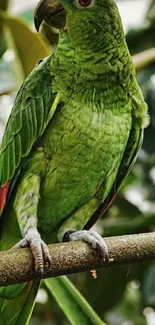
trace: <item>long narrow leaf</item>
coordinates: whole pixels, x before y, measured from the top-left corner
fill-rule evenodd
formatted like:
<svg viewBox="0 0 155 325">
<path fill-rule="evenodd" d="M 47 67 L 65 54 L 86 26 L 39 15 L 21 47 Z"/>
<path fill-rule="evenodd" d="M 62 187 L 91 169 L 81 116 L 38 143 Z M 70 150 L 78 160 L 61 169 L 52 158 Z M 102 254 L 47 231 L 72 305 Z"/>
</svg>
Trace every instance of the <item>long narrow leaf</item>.
<svg viewBox="0 0 155 325">
<path fill-rule="evenodd" d="M 36 281 L 32 283 L 28 283 L 19 294 L 18 296 L 13 299 L 6 299 L 0 298 L 0 325 L 28 325 L 34 307 L 36 295 L 39 287 L 40 281 Z M 12 286 L 12 291 L 14 287 L 15 286 Z M 11 289 L 10 287 L 10 291 L 11 293 Z"/>
<path fill-rule="evenodd" d="M 14 42 L 14 47 L 16 47 L 16 52 L 21 62 L 21 64 L 25 75 L 26 77 L 29 73 L 34 67 L 39 60 L 51 54 L 51 48 L 48 43 L 49 42 L 44 41 L 39 34 L 35 33 L 30 29 L 28 25 L 24 20 L 17 17 L 15 17 L 7 13 L 0 11 L 0 23 L 3 23 L 3 26 L 9 28 L 11 34 Z"/>
<path fill-rule="evenodd" d="M 53 296 L 72 325 L 105 325 L 105 324 L 99 317 L 86 300 L 71 282 L 66 276 L 60 276 L 62 277 L 51 278 L 44 280 L 44 282 L 46 286 Z"/>
</svg>

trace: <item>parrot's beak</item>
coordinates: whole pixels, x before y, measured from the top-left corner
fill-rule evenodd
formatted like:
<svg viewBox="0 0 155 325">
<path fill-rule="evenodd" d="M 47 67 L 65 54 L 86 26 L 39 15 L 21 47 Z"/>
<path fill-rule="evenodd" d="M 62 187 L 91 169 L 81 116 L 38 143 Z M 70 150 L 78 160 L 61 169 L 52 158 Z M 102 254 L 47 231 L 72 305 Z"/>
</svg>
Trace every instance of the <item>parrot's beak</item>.
<svg viewBox="0 0 155 325">
<path fill-rule="evenodd" d="M 62 1 L 60 0 L 40 0 L 38 4 L 35 9 L 34 14 L 34 22 L 36 30 L 39 31 L 40 26 L 43 21 L 44 21 L 49 25 L 55 28 L 60 29 L 65 29 L 66 23 L 66 13 L 62 5 Z"/>
</svg>

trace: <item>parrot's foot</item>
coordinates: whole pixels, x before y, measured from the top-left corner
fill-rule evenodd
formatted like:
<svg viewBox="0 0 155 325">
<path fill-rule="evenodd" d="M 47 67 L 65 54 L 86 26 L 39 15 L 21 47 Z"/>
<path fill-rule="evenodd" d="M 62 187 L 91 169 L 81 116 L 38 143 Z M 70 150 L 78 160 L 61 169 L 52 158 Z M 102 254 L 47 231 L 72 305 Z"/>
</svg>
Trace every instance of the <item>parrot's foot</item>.
<svg viewBox="0 0 155 325">
<path fill-rule="evenodd" d="M 43 276 L 44 272 L 44 267 L 50 267 L 51 265 L 51 259 L 47 245 L 44 242 L 41 238 L 39 233 L 35 227 L 30 227 L 32 228 L 29 228 L 25 235 L 23 239 L 14 246 L 12 247 L 15 248 L 19 248 L 30 247 L 32 253 L 35 261 L 35 269 L 37 273 L 38 273 L 40 277 Z"/>
<path fill-rule="evenodd" d="M 81 230 L 79 231 L 70 230 L 66 232 L 63 238 L 63 241 L 84 241 L 90 244 L 106 262 L 109 260 L 108 248 L 105 242 L 101 236 L 96 232 L 94 231 Z"/>
</svg>

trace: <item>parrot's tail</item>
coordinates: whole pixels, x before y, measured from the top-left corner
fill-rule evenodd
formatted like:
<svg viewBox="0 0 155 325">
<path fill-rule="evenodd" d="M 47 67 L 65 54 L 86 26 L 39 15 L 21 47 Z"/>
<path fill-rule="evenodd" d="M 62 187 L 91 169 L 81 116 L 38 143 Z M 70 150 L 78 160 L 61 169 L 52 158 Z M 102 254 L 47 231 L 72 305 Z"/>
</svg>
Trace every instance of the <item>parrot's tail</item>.
<svg viewBox="0 0 155 325">
<path fill-rule="evenodd" d="M 26 284 L 14 285 L 6 287 L 0 288 L 0 325 L 28 325 L 34 306 L 36 297 L 40 284 L 40 280 L 38 280 L 34 282 L 30 282 Z"/>
</svg>

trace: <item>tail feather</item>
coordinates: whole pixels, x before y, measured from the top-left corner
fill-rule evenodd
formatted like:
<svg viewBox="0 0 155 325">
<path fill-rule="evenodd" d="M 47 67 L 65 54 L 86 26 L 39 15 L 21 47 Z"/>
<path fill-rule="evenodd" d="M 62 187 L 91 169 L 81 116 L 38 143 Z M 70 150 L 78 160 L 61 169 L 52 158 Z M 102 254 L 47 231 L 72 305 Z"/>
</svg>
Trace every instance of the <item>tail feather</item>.
<svg viewBox="0 0 155 325">
<path fill-rule="evenodd" d="M 34 306 L 35 302 L 35 300 L 40 284 L 40 280 L 38 280 L 34 282 L 27 283 L 22 290 L 17 296 L 12 299 L 8 299 L 0 298 L 0 324 L 3 325 L 28 325 Z"/>
</svg>

